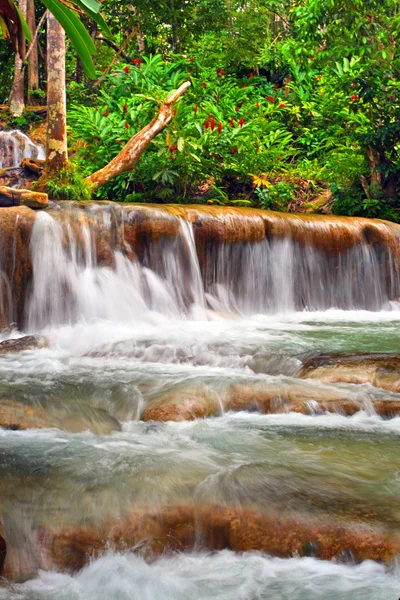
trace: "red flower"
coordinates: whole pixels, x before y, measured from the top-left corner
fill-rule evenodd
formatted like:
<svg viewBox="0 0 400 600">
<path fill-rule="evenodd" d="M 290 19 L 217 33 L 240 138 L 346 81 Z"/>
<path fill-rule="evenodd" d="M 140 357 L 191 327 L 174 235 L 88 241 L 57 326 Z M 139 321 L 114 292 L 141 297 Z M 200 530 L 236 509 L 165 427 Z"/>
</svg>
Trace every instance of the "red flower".
<svg viewBox="0 0 400 600">
<path fill-rule="evenodd" d="M 127 66 L 125 66 L 124 71 L 127 75 L 129 72 L 129 67 Z"/>
<path fill-rule="evenodd" d="M 205 83 L 203 80 L 202 84 L 201 84 L 204 89 L 208 88 L 207 87 L 206 81 Z"/>
<path fill-rule="evenodd" d="M 235 121 L 233 117 L 230 119 L 229 125 L 232 127 L 234 126 L 234 121 Z"/>
<path fill-rule="evenodd" d="M 101 69 L 102 72 L 105 72 L 106 70 L 105 66 L 104 68 L 103 66 Z"/>
<path fill-rule="evenodd" d="M 123 106 L 123 111 L 126 112 L 127 112 L 127 106 L 126 102 Z"/>
<path fill-rule="evenodd" d="M 221 68 L 217 68 L 216 70 L 219 75 L 224 76 L 225 74 L 225 73 Z"/>
<path fill-rule="evenodd" d="M 207 118 L 205 122 L 205 128 L 208 129 L 210 125 L 210 122 L 208 118 Z"/>
<path fill-rule="evenodd" d="M 237 153 L 238 152 L 238 148 L 235 146 L 232 150 L 232 154 Z"/>
<path fill-rule="evenodd" d="M 194 109 L 194 114 L 197 114 L 198 110 L 198 106 L 199 105 L 195 104 Z"/>
<path fill-rule="evenodd" d="M 279 84 L 275 84 L 273 88 L 275 90 L 279 89 L 280 85 L 279 87 Z"/>
<path fill-rule="evenodd" d="M 212 131 L 214 130 L 215 126 L 215 119 L 216 118 L 212 117 L 210 126 Z"/>
<path fill-rule="evenodd" d="M 279 107 L 283 108 L 287 108 L 287 107 L 284 103 L 280 103 L 279 106 Z"/>
<path fill-rule="evenodd" d="M 296 123 L 295 125 L 296 127 L 300 127 L 300 123 Z"/>
<path fill-rule="evenodd" d="M 240 109 L 240 107 L 238 106 L 237 107 L 236 105 L 235 110 L 237 113 Z"/>
<path fill-rule="evenodd" d="M 129 127 L 129 123 L 127 122 L 125 122 L 125 129 L 127 129 L 128 131 Z"/>
<path fill-rule="evenodd" d="M 250 73 L 249 76 L 251 78 L 253 78 L 254 75 L 252 74 L 254 73 Z"/>
<path fill-rule="evenodd" d="M 172 153 L 176 151 L 177 150 L 177 146 L 176 145 L 172 145 L 171 147 L 170 145 L 170 153 Z"/>
<path fill-rule="evenodd" d="M 218 126 L 218 135 L 220 135 L 222 131 L 223 125 L 221 121 Z"/>
<path fill-rule="evenodd" d="M 248 85 L 244 84 L 242 85 L 242 89 L 246 88 L 247 86 Z"/>
<path fill-rule="evenodd" d="M 107 108 L 104 114 L 105 117 L 108 117 L 109 116 L 109 112 L 108 108 Z"/>
<path fill-rule="evenodd" d="M 173 111 L 173 115 L 176 116 L 177 112 L 177 111 L 176 107 Z"/>
<path fill-rule="evenodd" d="M 315 55 L 312 55 L 311 58 L 314 59 L 315 59 Z"/>
<path fill-rule="evenodd" d="M 258 101 L 255 106 L 256 106 L 257 110 L 258 109 L 260 108 L 260 104 Z"/>
<path fill-rule="evenodd" d="M 352 95 L 351 97 L 351 101 L 357 101 L 359 100 L 359 96 L 357 95 Z"/>
<path fill-rule="evenodd" d="M 194 62 L 195 60 L 195 58 L 194 57 L 190 57 L 188 60 L 191 62 Z"/>
<path fill-rule="evenodd" d="M 141 64 L 141 60 L 139 59 L 134 59 L 133 62 L 134 65 L 140 66 Z"/>
<path fill-rule="evenodd" d="M 275 101 L 275 99 L 271 96 L 267 96 L 266 98 L 269 102 L 274 103 Z"/>
<path fill-rule="evenodd" d="M 240 128 L 242 128 L 245 122 L 245 119 L 243 118 L 241 118 L 238 122 Z"/>
</svg>

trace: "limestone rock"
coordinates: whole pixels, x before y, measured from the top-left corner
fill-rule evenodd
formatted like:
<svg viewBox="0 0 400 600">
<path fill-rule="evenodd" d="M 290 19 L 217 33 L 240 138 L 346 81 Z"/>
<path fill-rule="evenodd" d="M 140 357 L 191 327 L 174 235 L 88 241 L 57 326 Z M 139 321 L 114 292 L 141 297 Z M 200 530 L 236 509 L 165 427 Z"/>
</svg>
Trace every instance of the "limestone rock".
<svg viewBox="0 0 400 600">
<path fill-rule="evenodd" d="M 313 379 L 329 383 L 351 383 L 358 384 L 369 383 L 374 386 L 393 392 L 400 392 L 400 355 L 396 354 L 380 354 L 376 353 L 354 354 L 326 354 L 318 355 L 305 362 L 301 374 L 301 379 Z"/>
<path fill-rule="evenodd" d="M 91 407 L 81 407 L 80 414 L 75 414 L 74 407 L 59 406 L 55 407 L 29 406 L 16 401 L 6 400 L 0 400 L 0 427 L 12 430 L 18 430 L 52 428 L 56 428 L 73 433 L 77 433 L 85 431 L 90 431 L 98 435 L 107 435 L 115 431 L 120 431 L 121 427 L 119 422 L 105 411 Z"/>
<path fill-rule="evenodd" d="M 12 188 L 5 186 L 0 186 L 0 207 L 9 207 L 23 205 L 35 209 L 42 209 L 48 207 L 48 195 L 44 193 L 36 192 L 29 190 Z"/>
<path fill-rule="evenodd" d="M 0 343 L 0 355 L 4 354 L 20 352 L 33 349 L 38 348 L 46 347 L 48 345 L 46 340 L 44 338 L 36 336 L 24 336 L 24 337 L 6 340 Z"/>
</svg>

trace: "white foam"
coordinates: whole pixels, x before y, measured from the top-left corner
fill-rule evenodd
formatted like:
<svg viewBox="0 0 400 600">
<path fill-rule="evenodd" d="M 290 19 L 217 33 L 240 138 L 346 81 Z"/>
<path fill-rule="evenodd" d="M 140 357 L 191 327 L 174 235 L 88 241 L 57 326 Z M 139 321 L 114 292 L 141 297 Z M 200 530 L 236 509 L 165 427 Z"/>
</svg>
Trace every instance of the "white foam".
<svg viewBox="0 0 400 600">
<path fill-rule="evenodd" d="M 260 553 L 238 554 L 226 550 L 215 553 L 179 554 L 161 558 L 149 565 L 143 559 L 130 553 L 105 556 L 93 562 L 77 575 L 41 572 L 37 579 L 23 584 L 0 590 L 0 600 L 209 600 L 343 600 L 397 600 L 400 587 L 400 578 L 398 572 L 386 572 L 383 566 L 368 561 L 356 566 L 349 566 L 307 558 L 297 558 L 287 559 L 271 558 Z"/>
</svg>

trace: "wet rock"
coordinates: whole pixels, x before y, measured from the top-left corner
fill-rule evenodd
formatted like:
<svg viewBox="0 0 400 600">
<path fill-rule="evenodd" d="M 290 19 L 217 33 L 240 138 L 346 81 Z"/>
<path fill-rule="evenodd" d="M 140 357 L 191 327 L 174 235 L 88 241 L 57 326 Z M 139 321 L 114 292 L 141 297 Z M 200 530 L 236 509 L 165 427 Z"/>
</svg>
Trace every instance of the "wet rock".
<svg viewBox="0 0 400 600">
<path fill-rule="evenodd" d="M 351 383 L 358 384 L 369 383 L 374 386 L 393 392 L 400 392 L 400 355 L 369 353 L 363 354 L 325 354 L 319 355 L 308 360 L 304 364 L 300 377 L 303 379 L 314 379 L 328 383 Z"/>
<path fill-rule="evenodd" d="M 27 406 L 16 401 L 0 400 L 0 426 L 6 429 L 18 431 L 18 430 L 52 428 L 56 428 L 73 433 L 77 433 L 85 431 L 90 431 L 98 435 L 105 435 L 121 429 L 120 423 L 114 418 L 104 411 L 90 407 L 80 407 L 80 412 L 74 411 L 75 406 L 67 407 L 57 407 L 46 409 L 41 406 Z"/>
<path fill-rule="evenodd" d="M 362 410 L 375 411 L 378 415 L 389 418 L 400 414 L 400 399 L 370 399 L 363 401 L 345 390 L 331 386 L 305 385 L 301 382 L 297 383 L 293 382 L 289 384 L 274 385 L 258 384 L 234 384 L 231 389 L 230 397 L 224 408 L 235 411 L 248 410 L 269 414 L 296 412 L 304 414 L 321 414 L 327 412 L 350 416 Z"/>
<path fill-rule="evenodd" d="M 9 207 L 23 205 L 35 209 L 42 209 L 48 207 L 48 194 L 37 192 L 25 189 L 18 189 L 5 186 L 0 186 L 0 207 Z"/>
<path fill-rule="evenodd" d="M 317 558 L 328 560 L 350 553 L 356 561 L 372 560 L 390 563 L 400 548 L 389 532 L 373 525 L 321 520 L 302 516 L 288 517 L 260 513 L 252 509 L 244 509 L 207 505 L 197 509 L 189 504 L 176 507 L 168 506 L 157 511 L 137 508 L 126 521 L 100 526 L 68 528 L 62 531 L 47 532 L 46 536 L 49 543 L 48 555 L 54 568 L 63 571 L 77 571 L 84 567 L 90 558 L 95 558 L 111 547 L 118 551 L 136 549 L 150 561 L 166 551 L 183 551 L 201 547 L 216 550 L 228 548 L 236 552 L 261 551 L 278 557 L 290 557 L 294 554 L 307 555 L 311 546 Z"/>
<path fill-rule="evenodd" d="M 221 411 L 221 406 L 216 395 L 204 389 L 184 390 L 185 391 L 171 392 L 162 395 L 152 400 L 145 409 L 141 417 L 142 421 L 179 421 L 192 420 L 198 418 L 205 418 L 216 414 Z"/>
<path fill-rule="evenodd" d="M 39 348 L 47 347 L 48 343 L 45 338 L 37 336 L 24 336 L 24 337 L 6 340 L 0 343 L 0 355 L 12 353 L 16 353 L 28 350 Z"/>
<path fill-rule="evenodd" d="M 19 329 L 23 329 L 25 301 L 32 274 L 29 243 L 32 230 L 36 216 L 34 211 L 26 207 L 13 207 L 9 208 L 0 208 L 0 307 L 0 330 L 6 328 L 13 323 L 17 324 Z"/>
</svg>

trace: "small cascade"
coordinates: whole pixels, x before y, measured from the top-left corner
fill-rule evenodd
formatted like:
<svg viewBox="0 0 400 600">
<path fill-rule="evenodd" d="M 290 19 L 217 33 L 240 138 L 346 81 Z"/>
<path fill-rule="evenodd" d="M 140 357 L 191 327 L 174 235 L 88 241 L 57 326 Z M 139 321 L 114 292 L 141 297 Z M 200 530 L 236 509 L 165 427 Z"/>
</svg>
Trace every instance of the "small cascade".
<svg viewBox="0 0 400 600">
<path fill-rule="evenodd" d="M 0 168 L 18 167 L 20 165 L 22 158 L 31 158 L 43 160 L 46 158 L 43 146 L 35 144 L 27 135 L 18 130 L 13 130 L 11 131 L 0 131 Z"/>
<path fill-rule="evenodd" d="M 157 318 L 202 319 L 231 314 L 242 315 L 283 313 L 301 310 L 325 310 L 330 308 L 378 310 L 395 308 L 400 295 L 399 260 L 400 227 L 389 223 L 359 219 L 289 217 L 263 211 L 245 212 L 234 210 L 212 212 L 207 208 L 152 207 L 148 206 L 93 204 L 85 207 L 67 203 L 57 210 L 37 215 L 31 238 L 31 254 L 33 269 L 33 286 L 27 310 L 30 331 L 46 326 L 101 318 L 121 322 L 153 322 Z"/>
</svg>

